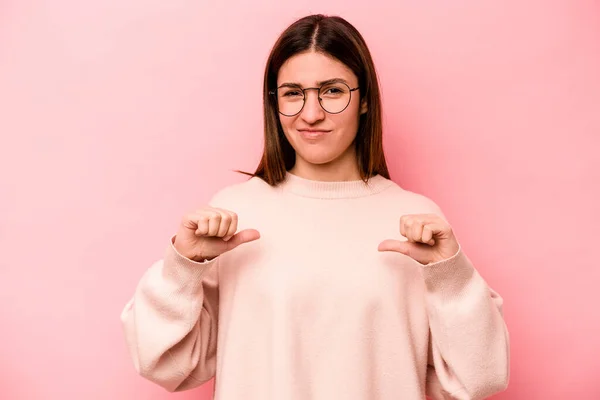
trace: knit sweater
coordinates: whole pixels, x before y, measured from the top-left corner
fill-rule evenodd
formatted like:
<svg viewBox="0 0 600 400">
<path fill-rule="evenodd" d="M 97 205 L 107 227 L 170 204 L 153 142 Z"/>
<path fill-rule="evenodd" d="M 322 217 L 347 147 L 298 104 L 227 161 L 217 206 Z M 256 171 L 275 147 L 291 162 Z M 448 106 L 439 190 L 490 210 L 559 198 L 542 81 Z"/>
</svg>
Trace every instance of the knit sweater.
<svg viewBox="0 0 600 400">
<path fill-rule="evenodd" d="M 378 252 L 378 244 L 385 239 L 407 240 L 399 232 L 399 219 L 404 214 L 433 213 L 445 218 L 433 200 L 405 189 L 378 174 L 366 184 L 361 181 L 331 182 L 313 181 L 288 173 L 285 181 L 274 188 L 257 177 L 220 189 L 208 204 L 238 213 L 238 229 L 258 229 L 262 238 L 240 246 L 209 261 L 195 262 L 176 252 L 173 236 L 163 257 L 146 270 L 121 316 L 128 347 L 137 373 L 172 392 L 194 388 L 214 377 L 214 400 L 421 400 L 428 396 L 434 399 L 481 399 L 505 389 L 509 378 L 509 337 L 502 313 L 502 297 L 488 286 L 461 248 L 453 257 L 426 266 L 399 252 Z"/>
</svg>

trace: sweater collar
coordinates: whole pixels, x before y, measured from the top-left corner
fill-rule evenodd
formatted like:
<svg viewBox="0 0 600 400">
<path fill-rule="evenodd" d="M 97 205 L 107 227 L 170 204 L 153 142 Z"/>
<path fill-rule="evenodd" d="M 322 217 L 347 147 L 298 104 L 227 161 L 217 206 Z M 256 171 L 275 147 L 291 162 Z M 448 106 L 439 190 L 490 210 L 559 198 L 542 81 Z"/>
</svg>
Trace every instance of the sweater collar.
<svg viewBox="0 0 600 400">
<path fill-rule="evenodd" d="M 313 198 L 326 199 L 333 199 L 356 198 L 367 196 L 379 193 L 393 185 L 392 181 L 380 175 L 376 175 L 368 179 L 367 185 L 363 180 L 341 181 L 322 181 L 312 180 L 300 177 L 287 171 L 285 180 L 281 185 L 282 189 L 300 196 Z"/>
</svg>

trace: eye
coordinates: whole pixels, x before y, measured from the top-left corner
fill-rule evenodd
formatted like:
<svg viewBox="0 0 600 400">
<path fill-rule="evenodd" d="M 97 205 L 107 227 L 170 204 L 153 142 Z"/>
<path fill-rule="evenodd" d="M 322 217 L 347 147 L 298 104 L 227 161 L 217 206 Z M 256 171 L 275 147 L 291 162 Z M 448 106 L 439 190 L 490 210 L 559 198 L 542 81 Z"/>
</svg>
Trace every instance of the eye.
<svg viewBox="0 0 600 400">
<path fill-rule="evenodd" d="M 325 90 L 325 93 L 332 94 L 336 94 L 344 92 L 340 89 L 341 88 L 334 87 L 332 87 Z"/>
<path fill-rule="evenodd" d="M 303 96 L 303 94 L 301 90 L 297 89 L 285 89 L 283 93 L 282 94 L 283 97 L 294 97 Z"/>
<path fill-rule="evenodd" d="M 347 88 L 341 84 L 331 84 L 325 86 L 321 88 L 321 92 L 320 93 L 322 97 L 331 98 L 338 98 L 345 97 L 345 96 L 348 92 Z"/>
</svg>

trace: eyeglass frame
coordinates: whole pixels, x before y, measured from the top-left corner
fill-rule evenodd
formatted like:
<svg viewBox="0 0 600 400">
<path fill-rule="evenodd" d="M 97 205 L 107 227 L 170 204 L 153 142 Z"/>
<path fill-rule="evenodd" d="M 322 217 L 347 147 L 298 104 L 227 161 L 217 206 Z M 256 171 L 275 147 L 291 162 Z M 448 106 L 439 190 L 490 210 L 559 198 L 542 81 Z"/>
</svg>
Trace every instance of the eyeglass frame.
<svg viewBox="0 0 600 400">
<path fill-rule="evenodd" d="M 283 85 L 278 87 L 274 90 L 269 91 L 268 94 L 276 96 L 275 101 L 276 99 L 277 110 L 280 114 L 288 117 L 292 117 L 297 115 L 301 113 L 306 103 L 306 90 L 317 90 L 318 101 L 321 108 L 326 112 L 333 115 L 341 113 L 348 107 L 351 102 L 352 98 L 352 92 L 358 90 L 360 86 L 354 88 L 350 88 L 348 84 L 342 81 L 338 80 L 333 80 L 333 82 L 324 82 L 320 87 L 316 87 L 302 88 L 300 86 L 290 85 Z M 322 99 L 319 94 L 322 87 L 333 83 L 340 83 L 346 86 L 349 90 L 349 100 L 347 104 L 341 111 L 337 112 L 330 112 L 323 107 L 322 103 Z M 284 87 L 289 87 L 291 86 L 296 87 L 303 92 L 303 102 L 302 106 L 298 112 L 292 115 L 284 114 L 279 110 L 279 106 L 277 98 L 277 94 L 278 90 Z"/>
</svg>

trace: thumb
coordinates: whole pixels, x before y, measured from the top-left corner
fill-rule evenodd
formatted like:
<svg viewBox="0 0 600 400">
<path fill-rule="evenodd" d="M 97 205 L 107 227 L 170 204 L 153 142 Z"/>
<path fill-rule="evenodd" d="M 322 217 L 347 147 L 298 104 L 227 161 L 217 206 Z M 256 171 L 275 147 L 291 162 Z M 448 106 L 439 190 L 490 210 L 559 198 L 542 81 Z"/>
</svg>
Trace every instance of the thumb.
<svg viewBox="0 0 600 400">
<path fill-rule="evenodd" d="M 240 231 L 233 236 L 226 242 L 228 245 L 228 250 L 231 250 L 240 245 L 246 243 L 256 240 L 260 238 L 260 234 L 257 230 L 253 229 L 247 229 Z"/>
<path fill-rule="evenodd" d="M 398 252 L 409 256 L 410 248 L 410 244 L 411 243 L 392 239 L 388 239 L 381 242 L 378 247 L 378 251 L 389 251 Z"/>
</svg>

